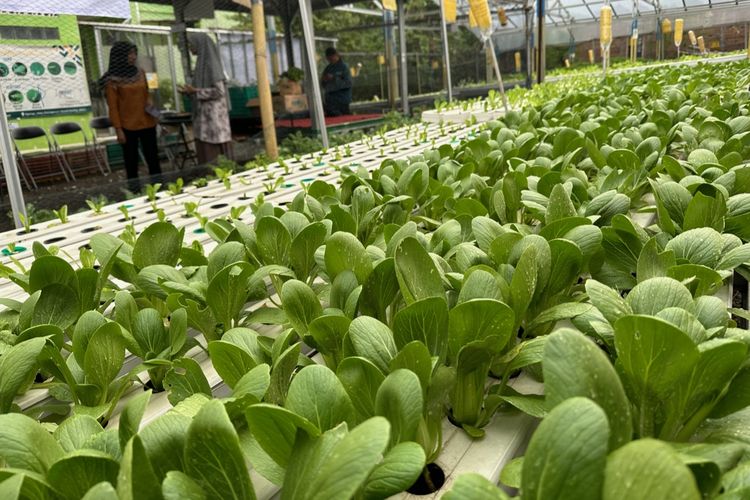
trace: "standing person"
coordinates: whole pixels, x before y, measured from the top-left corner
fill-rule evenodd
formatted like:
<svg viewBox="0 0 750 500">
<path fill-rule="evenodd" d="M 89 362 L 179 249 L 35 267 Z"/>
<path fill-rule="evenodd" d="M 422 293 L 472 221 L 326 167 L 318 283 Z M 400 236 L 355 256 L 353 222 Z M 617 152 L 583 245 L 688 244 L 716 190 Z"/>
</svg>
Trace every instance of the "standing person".
<svg viewBox="0 0 750 500">
<path fill-rule="evenodd" d="M 129 190 L 134 193 L 140 192 L 140 183 L 138 178 L 139 144 L 154 182 L 160 182 L 161 169 L 158 151 L 156 125 L 158 112 L 152 104 L 144 71 L 137 66 L 138 48 L 129 41 L 119 41 L 112 45 L 108 70 L 99 81 L 105 91 L 109 110 L 109 117 L 116 132 L 118 142 L 122 145 Z"/>
<path fill-rule="evenodd" d="M 322 82 L 325 92 L 325 114 L 332 117 L 346 115 L 350 114 L 349 106 L 352 100 L 352 80 L 350 70 L 348 66 L 341 58 L 337 51 L 334 47 L 328 47 L 325 52 L 326 58 L 329 64 L 323 71 Z"/>
<path fill-rule="evenodd" d="M 229 117 L 229 109 L 226 79 L 218 48 L 208 35 L 201 33 L 189 33 L 188 38 L 191 51 L 197 58 L 192 84 L 181 87 L 180 91 L 193 97 L 193 133 L 195 138 L 196 148 L 199 163 L 203 165 L 213 162 L 221 155 L 231 159 L 231 129 Z"/>
</svg>

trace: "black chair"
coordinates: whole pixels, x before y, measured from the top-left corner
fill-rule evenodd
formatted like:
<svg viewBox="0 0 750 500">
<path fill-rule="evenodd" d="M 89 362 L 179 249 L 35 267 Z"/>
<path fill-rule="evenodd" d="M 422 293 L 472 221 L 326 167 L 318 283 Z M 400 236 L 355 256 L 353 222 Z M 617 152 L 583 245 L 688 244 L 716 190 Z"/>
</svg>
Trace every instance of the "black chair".
<svg viewBox="0 0 750 500">
<path fill-rule="evenodd" d="M 27 159 L 45 156 L 49 159 L 51 168 L 55 162 L 68 182 L 74 177 L 71 171 L 69 172 L 64 160 L 56 150 L 52 143 L 48 134 L 41 127 L 33 126 L 15 128 L 11 130 L 11 134 L 13 141 L 19 168 L 23 176 L 28 176 L 24 181 L 29 189 L 37 189 L 38 187 L 36 180 L 46 178 L 57 177 L 58 173 L 51 170 L 47 173 L 33 175 L 28 165 Z M 47 150 L 21 152 L 20 144 L 21 142 L 45 138 L 47 146 Z"/>
<path fill-rule="evenodd" d="M 101 169 L 107 173 L 111 173 L 107 152 L 107 146 L 117 144 L 116 136 L 110 134 L 102 140 L 97 139 L 97 134 L 109 132 L 112 130 L 113 126 L 108 116 L 101 116 L 90 119 L 89 126 L 92 130 L 92 141 L 95 157 Z"/>
<path fill-rule="evenodd" d="M 53 145 L 75 180 L 73 172 L 73 162 L 68 158 L 68 153 L 75 151 L 83 151 L 86 156 L 86 163 L 84 167 L 78 168 L 78 170 L 88 170 L 90 163 L 90 158 L 93 158 L 96 165 L 104 176 L 108 173 L 102 166 L 93 149 L 87 136 L 80 124 L 73 122 L 62 122 L 53 125 L 50 129 Z M 70 136 L 74 134 L 79 134 L 83 141 L 82 146 L 80 143 L 69 146 L 64 146 L 59 143 L 58 138 L 65 136 Z"/>
</svg>

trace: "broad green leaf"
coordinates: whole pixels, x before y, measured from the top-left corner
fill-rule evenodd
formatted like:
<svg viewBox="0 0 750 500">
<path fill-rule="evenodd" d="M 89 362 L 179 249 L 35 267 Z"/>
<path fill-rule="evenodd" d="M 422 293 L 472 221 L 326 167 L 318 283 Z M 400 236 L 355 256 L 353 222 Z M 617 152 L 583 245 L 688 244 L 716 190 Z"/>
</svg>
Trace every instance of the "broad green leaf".
<svg viewBox="0 0 750 500">
<path fill-rule="evenodd" d="M 101 482 L 108 482 L 116 485 L 119 466 L 118 462 L 106 454 L 90 450 L 80 450 L 67 455 L 53 464 L 46 476 L 51 486 L 57 490 L 65 498 L 71 500 L 77 500 L 83 497 L 90 488 Z"/>
<path fill-rule="evenodd" d="M 477 242 L 477 246 L 485 253 L 489 255 L 491 244 L 497 237 L 506 232 L 501 225 L 494 220 L 483 216 L 481 217 L 476 217 L 471 221 L 473 235 Z"/>
<path fill-rule="evenodd" d="M 525 499 L 543 499 L 574 500 L 599 499 L 604 478 L 603 473 L 606 465 L 609 436 L 609 427 L 606 414 L 600 407 L 588 399 L 576 397 L 567 400 L 555 407 L 541 423 L 530 440 L 524 461 L 521 487 Z"/>
<path fill-rule="evenodd" d="M 399 284 L 396 273 L 395 262 L 393 258 L 388 258 L 375 265 L 373 270 L 364 284 L 360 298 L 359 309 L 361 313 L 374 317 L 382 321 L 386 321 L 386 308 L 394 301 L 398 294 L 399 290 Z"/>
<path fill-rule="evenodd" d="M 246 305 L 248 297 L 248 283 L 255 270 L 249 263 L 240 263 L 221 269 L 209 283 L 206 295 L 209 307 L 215 316 L 223 326 L 226 331 L 237 325 L 233 323 L 238 319 L 241 312 Z"/>
<path fill-rule="evenodd" d="M 378 389 L 386 377 L 381 370 L 369 360 L 359 357 L 347 357 L 338 365 L 337 375 L 348 394 L 358 415 L 358 421 L 363 421 L 375 415 L 375 400 Z"/>
<path fill-rule="evenodd" d="M 663 278 L 652 278 L 642 282 L 632 289 L 625 300 L 626 304 L 630 307 L 635 314 L 650 315 L 654 315 L 664 309 L 671 307 L 676 307 L 684 309 L 690 312 L 694 311 L 694 305 L 692 296 L 689 290 L 679 282 L 671 278 L 665 277 Z"/>
<path fill-rule="evenodd" d="M 110 383 L 117 377 L 123 364 L 125 356 L 125 349 L 120 338 L 120 328 L 117 323 L 111 322 L 103 325 L 91 336 L 84 359 L 83 367 L 87 382 L 95 385 L 105 392 Z"/>
<path fill-rule="evenodd" d="M 477 340 L 482 340 L 493 337 L 493 352 L 499 352 L 508 342 L 513 334 L 514 318 L 513 311 L 504 303 L 488 299 L 475 299 L 458 305 L 451 310 L 449 316 L 449 335 L 448 340 L 450 357 L 456 359 L 461 348 L 470 342 Z"/>
<path fill-rule="evenodd" d="M 106 318 L 100 313 L 96 311 L 86 311 L 78 320 L 74 329 L 72 338 L 73 344 L 73 354 L 77 362 L 82 365 L 84 361 L 85 355 L 91 336 L 102 326 L 107 322 Z M 121 297 L 121 293 L 125 295 L 134 301 L 128 292 L 119 292 L 116 297 Z M 116 313 L 118 318 L 122 315 L 121 309 L 116 306 Z M 117 320 L 121 325 L 129 329 L 130 322 L 126 324 Z"/>
<path fill-rule="evenodd" d="M 536 327 L 546 324 L 555 322 L 566 319 L 574 318 L 590 311 L 594 307 L 590 304 L 574 302 L 566 302 L 552 307 L 544 311 L 532 319 L 532 321 L 527 325 L 527 329 L 532 330 Z"/>
<path fill-rule="evenodd" d="M 553 222 L 578 215 L 568 193 L 563 184 L 557 184 L 553 188 L 549 197 L 549 201 L 545 217 L 545 224 L 550 224 Z"/>
<path fill-rule="evenodd" d="M 515 315 L 516 324 L 520 324 L 526 313 L 531 303 L 537 289 L 537 283 L 539 278 L 538 269 L 539 264 L 537 251 L 535 247 L 528 247 L 523 253 L 515 268 L 510 284 L 510 293 L 509 302 Z M 540 284 L 544 286 L 545 282 Z"/>
<path fill-rule="evenodd" d="M 609 449 L 613 450 L 629 442 L 632 436 L 632 420 L 629 402 L 616 371 L 607 357 L 591 340 L 574 330 L 565 328 L 553 332 L 548 338 L 544 348 L 543 368 L 547 403 L 551 409 L 569 398 L 576 397 L 586 397 L 596 403 L 607 415 L 610 426 Z"/>
<path fill-rule="evenodd" d="M 721 254 L 723 246 L 723 241 L 720 233 L 711 228 L 699 228 L 683 232 L 667 243 L 665 249 L 673 251 L 679 263 L 683 260 L 691 264 L 702 265 L 712 268 L 716 266 L 721 258 Z"/>
<path fill-rule="evenodd" d="M 603 500 L 627 500 L 637 498 L 645 498 L 656 500 L 699 500 L 701 497 L 690 469 L 683 464 L 676 452 L 666 444 L 652 439 L 642 439 L 628 444 L 613 453 L 607 460 L 603 493 Z"/>
<path fill-rule="evenodd" d="M 180 402 L 195 394 L 204 394 L 211 397 L 211 388 L 199 364 L 194 360 L 190 358 L 182 358 L 173 362 L 172 368 L 167 373 L 164 379 L 164 387 L 168 392 L 168 398 L 171 404 L 175 405 Z"/>
<path fill-rule="evenodd" d="M 78 318 L 80 313 L 80 303 L 76 290 L 68 286 L 59 284 L 51 284 L 44 288 L 34 306 L 31 320 L 32 326 L 49 324 L 58 326 L 60 329 L 65 330 L 74 324 Z"/>
<path fill-rule="evenodd" d="M 141 440 L 138 435 L 134 435 L 124 448 L 117 483 L 117 489 L 120 500 L 162 500 L 162 494 L 159 480 L 155 474 Z"/>
<path fill-rule="evenodd" d="M 45 338 L 33 338 L 14 345 L 0 357 L 0 414 L 10 412 L 15 397 L 24 384 L 30 384 L 39 367 L 39 357 L 47 342 Z"/>
<path fill-rule="evenodd" d="M 92 417 L 87 415 L 73 415 L 62 422 L 55 430 L 53 435 L 65 452 L 70 452 L 81 449 L 86 447 L 87 442 L 94 436 L 104 431 L 100 423 Z"/>
<path fill-rule="evenodd" d="M 239 262 L 243 262 L 247 260 L 247 252 L 244 244 L 234 241 L 230 241 L 221 244 L 214 249 L 208 257 L 207 273 L 207 277 L 209 281 L 221 270 L 228 266 Z"/>
<path fill-rule="evenodd" d="M 463 500 L 467 499 L 478 500 L 506 500 L 510 498 L 496 485 L 481 475 L 476 473 L 464 473 L 459 476 L 452 485 L 450 490 L 445 493 L 441 498 L 444 500 Z"/>
<path fill-rule="evenodd" d="M 658 403 L 670 397 L 676 389 L 676 385 L 687 380 L 699 358 L 699 351 L 690 337 L 671 324 L 653 317 L 632 315 L 620 318 L 615 324 L 615 344 L 618 356 L 618 364 L 624 374 L 626 389 L 633 394 L 629 395 L 638 408 L 640 423 L 640 435 L 645 436 L 651 435 L 655 424 Z"/>
<path fill-rule="evenodd" d="M 419 341 L 413 341 L 402 348 L 397 355 L 391 362 L 390 367 L 391 372 L 400 369 L 405 369 L 411 371 L 417 375 L 419 379 L 424 393 L 426 393 L 430 385 L 433 369 L 433 358 L 425 345 Z"/>
<path fill-rule="evenodd" d="M 182 245 L 184 234 L 184 230 L 178 230 L 174 225 L 164 222 L 157 222 L 145 229 L 138 238 L 134 247 L 132 257 L 133 263 L 137 268 L 142 269 L 152 265 L 161 265 L 176 266 L 178 262 Z"/>
<path fill-rule="evenodd" d="M 724 216 L 727 211 L 726 201 L 723 194 L 712 186 L 708 185 L 699 187 L 688 206 L 683 225 L 683 230 L 687 231 L 692 229 L 708 227 L 722 232 L 724 228 Z"/>
<path fill-rule="evenodd" d="M 108 482 L 102 482 L 97 484 L 90 488 L 82 500 L 119 500 L 116 489 Z"/>
<path fill-rule="evenodd" d="M 474 299 L 479 299 L 486 298 L 498 300 L 503 300 L 503 289 L 507 289 L 507 284 L 498 276 L 481 268 L 476 268 L 464 274 L 464 282 L 461 287 L 458 300 L 459 303 Z"/>
<path fill-rule="evenodd" d="M 351 422 L 354 412 L 354 408 L 348 394 L 334 372 L 322 365 L 311 365 L 301 370 L 293 379 L 286 398 L 285 407 L 289 410 L 305 418 L 314 424 L 322 433 L 344 422 Z"/>
<path fill-rule="evenodd" d="M 78 285 L 75 272 L 69 263 L 57 256 L 48 255 L 35 259 L 29 272 L 29 292 L 30 294 L 43 289 L 47 286 L 54 284 L 66 286 L 72 289 L 77 289 Z"/>
<path fill-rule="evenodd" d="M 397 249 L 395 255 L 396 273 L 401 292 L 407 304 L 431 297 L 439 297 L 443 298 L 445 294 L 440 273 L 431 257 L 421 245 L 417 239 L 410 237 L 403 240 Z"/>
<path fill-rule="evenodd" d="M 304 280 L 312 273 L 315 265 L 314 255 L 316 250 L 325 243 L 325 239 L 327 235 L 327 230 L 325 224 L 317 222 L 308 225 L 294 238 L 291 244 L 290 255 L 290 259 L 291 267 L 299 279 Z"/>
<path fill-rule="evenodd" d="M 287 409 L 273 405 L 262 403 L 248 407 L 246 417 L 251 432 L 261 447 L 269 457 L 281 467 L 287 470 L 293 455 L 293 450 L 299 429 L 314 437 L 320 435 L 319 429 L 311 422 Z"/>
<path fill-rule="evenodd" d="M 551 253 L 551 271 L 548 282 L 543 290 L 544 296 L 549 297 L 564 291 L 575 284 L 583 270 L 583 254 L 576 244 L 570 241 L 562 239 L 555 239 L 549 242 Z"/>
<path fill-rule="evenodd" d="M 375 500 L 390 497 L 408 489 L 417 479 L 425 465 L 425 455 L 421 446 L 413 442 L 402 442 L 394 447 L 384 456 L 383 460 L 372 472 L 368 478 L 363 493 L 364 499 Z"/>
<path fill-rule="evenodd" d="M 188 430 L 185 447 L 185 455 L 186 473 L 203 487 L 209 497 L 227 499 L 254 499 L 255 495 L 236 432 L 221 402 L 217 400 L 212 400 L 205 404 L 193 420 Z"/>
<path fill-rule="evenodd" d="M 161 314 L 156 309 L 150 308 L 139 310 L 133 321 L 131 333 L 138 344 L 144 357 L 152 357 L 170 348 L 170 341 L 169 334 L 164 325 L 164 321 Z"/>
<path fill-rule="evenodd" d="M 127 444 L 134 435 L 138 434 L 141 422 L 146 409 L 151 397 L 151 389 L 143 393 L 136 396 L 129 400 L 120 415 L 118 430 L 118 434 L 121 448 L 124 449 Z"/>
<path fill-rule="evenodd" d="M 326 271 L 332 280 L 340 273 L 347 270 L 354 272 L 360 284 L 365 283 L 373 268 L 372 263 L 364 247 L 355 236 L 349 233 L 341 232 L 337 232 L 327 239 L 325 247 L 325 259 Z"/>
<path fill-rule="evenodd" d="M 297 280 L 291 280 L 284 283 L 280 293 L 280 296 L 284 310 L 290 323 L 300 336 L 308 334 L 308 328 L 310 323 L 322 314 L 322 308 L 320 301 L 315 293 L 309 286 L 302 282 Z"/>
<path fill-rule="evenodd" d="M 162 484 L 161 491 L 165 500 L 208 500 L 207 495 L 199 484 L 189 476 L 179 471 L 170 471 L 167 475 Z"/>
<path fill-rule="evenodd" d="M 406 369 L 397 369 L 388 375 L 378 389 L 375 402 L 376 414 L 387 418 L 391 425 L 391 438 L 390 445 L 394 446 L 400 443 L 414 440 L 419 422 L 422 416 L 423 404 L 422 391 L 420 380 L 414 372 Z"/>
<path fill-rule="evenodd" d="M 400 349 L 415 340 L 422 342 L 433 356 L 437 356 L 441 359 L 445 357 L 445 351 L 447 344 L 448 325 L 449 321 L 447 304 L 444 298 L 438 297 L 431 297 L 414 302 L 396 313 L 393 325 L 393 335 L 396 346 Z"/>
<path fill-rule="evenodd" d="M 737 373 L 731 382 L 726 392 L 713 409 L 710 416 L 713 418 L 719 418 L 724 417 L 750 406 L 750 367 L 745 367 Z"/>
<path fill-rule="evenodd" d="M 657 237 L 652 238 L 644 245 L 638 258 L 637 271 L 637 278 L 639 283 L 651 278 L 661 277 L 665 277 L 669 268 L 676 265 L 676 259 L 673 251 L 667 250 L 660 253 L 657 240 Z"/>
<path fill-rule="evenodd" d="M 388 327 L 376 319 L 364 316 L 360 316 L 351 323 L 348 337 L 352 344 L 357 355 L 367 359 L 373 363 L 384 373 L 388 373 L 390 361 L 394 358 L 398 351 L 392 333 Z"/>
<path fill-rule="evenodd" d="M 390 427 L 386 418 L 374 417 L 334 440 L 319 444 L 323 438 L 319 438 L 315 441 L 305 438 L 298 442 L 299 458 L 287 472 L 287 478 L 294 478 L 291 482 L 287 480 L 282 491 L 282 499 L 305 500 L 327 500 L 333 498 L 349 498 L 361 487 L 380 460 L 387 445 L 390 433 Z"/>
<path fill-rule="evenodd" d="M 290 258 L 292 238 L 287 228 L 278 218 L 271 216 L 263 216 L 256 220 L 256 227 L 257 247 L 264 264 L 276 264 L 284 266 L 288 266 Z"/>
<path fill-rule="evenodd" d="M 140 430 L 139 435 L 155 473 L 161 482 L 171 470 L 184 471 L 184 449 L 187 430 L 191 422 L 191 418 L 173 411 L 167 413 L 151 422 Z"/>
</svg>

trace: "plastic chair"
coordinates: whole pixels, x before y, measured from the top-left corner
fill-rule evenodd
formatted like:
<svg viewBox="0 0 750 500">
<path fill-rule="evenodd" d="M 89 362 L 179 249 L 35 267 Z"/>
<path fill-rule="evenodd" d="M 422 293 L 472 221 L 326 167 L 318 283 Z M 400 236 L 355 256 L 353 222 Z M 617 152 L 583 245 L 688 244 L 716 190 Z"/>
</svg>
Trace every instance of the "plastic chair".
<svg viewBox="0 0 750 500">
<path fill-rule="evenodd" d="M 71 151 L 84 151 L 86 154 L 87 166 L 92 155 L 96 164 L 103 175 L 107 175 L 107 173 L 98 160 L 96 154 L 92 154 L 92 149 L 88 137 L 80 125 L 75 122 L 61 122 L 53 125 L 50 129 L 53 145 L 61 158 L 65 163 L 74 180 L 73 169 L 73 165 L 67 157 L 67 153 Z M 58 140 L 59 137 L 72 135 L 73 134 L 80 134 L 83 141 L 83 148 L 79 145 L 69 146 L 62 146 Z M 78 170 L 83 170 L 83 167 Z"/>
<path fill-rule="evenodd" d="M 13 141 L 18 163 L 22 176 L 28 176 L 26 183 L 29 189 L 38 189 L 36 179 L 40 179 L 56 177 L 60 174 L 52 171 L 42 174 L 32 175 L 31 171 L 26 160 L 35 157 L 48 156 L 51 168 L 54 160 L 67 181 L 74 180 L 73 174 L 69 171 L 65 162 L 53 145 L 48 134 L 41 127 L 33 126 L 15 128 L 11 130 L 11 134 Z M 37 151 L 22 153 L 19 144 L 20 142 L 44 138 L 47 144 L 47 150 Z"/>
<path fill-rule="evenodd" d="M 93 132 L 92 135 L 92 142 L 96 160 L 100 168 L 107 173 L 111 173 L 107 152 L 107 146 L 118 143 L 115 136 L 108 137 L 103 141 L 97 140 L 97 132 L 106 131 L 110 131 L 112 128 L 111 120 L 106 116 L 102 116 L 100 117 L 96 117 L 90 120 L 89 125 Z"/>
</svg>

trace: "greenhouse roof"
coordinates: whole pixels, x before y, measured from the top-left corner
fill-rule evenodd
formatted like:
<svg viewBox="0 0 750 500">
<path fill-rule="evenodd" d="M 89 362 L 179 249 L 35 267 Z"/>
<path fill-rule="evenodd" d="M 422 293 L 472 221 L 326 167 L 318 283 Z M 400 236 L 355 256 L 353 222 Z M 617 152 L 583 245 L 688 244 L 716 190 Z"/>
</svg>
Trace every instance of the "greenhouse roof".
<svg viewBox="0 0 750 500">
<path fill-rule="evenodd" d="M 630 20 L 634 17 L 682 17 L 681 14 L 699 11 L 716 11 L 726 8 L 736 8 L 744 10 L 750 8 L 750 0 L 613 0 L 608 2 L 613 11 L 614 20 Z M 601 9 L 606 2 L 602 0 L 548 0 L 546 11 L 546 20 L 549 25 L 559 27 L 589 22 L 598 22 Z M 493 11 L 501 7 L 505 8 L 509 22 L 508 27 L 522 28 L 523 24 L 523 0 L 508 0 L 494 1 L 490 0 L 490 4 Z M 468 16 L 468 2 L 463 7 L 463 12 Z M 536 2 L 529 2 L 535 7 Z M 495 21 L 499 29 L 499 21 Z"/>
</svg>

